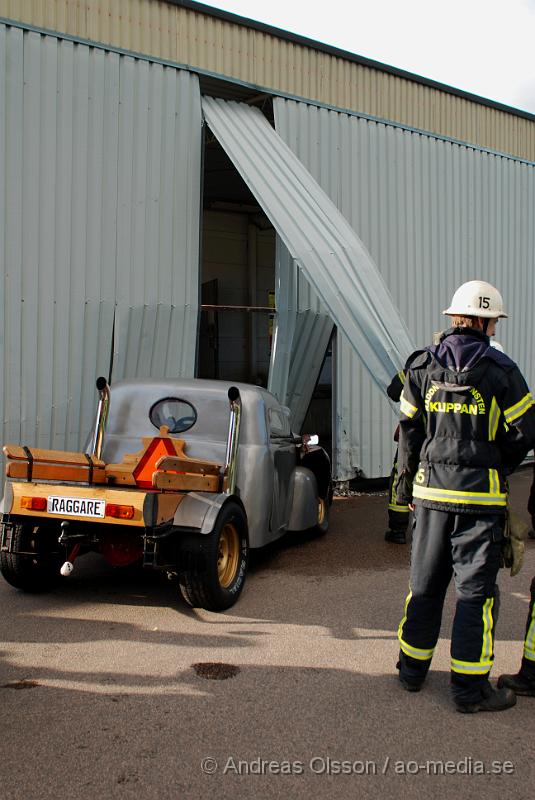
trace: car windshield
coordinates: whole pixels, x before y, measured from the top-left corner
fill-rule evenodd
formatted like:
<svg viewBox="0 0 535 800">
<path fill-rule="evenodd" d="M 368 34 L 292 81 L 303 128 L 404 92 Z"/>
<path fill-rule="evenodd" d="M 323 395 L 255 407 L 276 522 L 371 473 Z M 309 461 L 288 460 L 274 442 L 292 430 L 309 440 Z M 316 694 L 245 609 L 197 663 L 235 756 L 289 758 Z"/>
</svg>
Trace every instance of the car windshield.
<svg viewBox="0 0 535 800">
<path fill-rule="evenodd" d="M 151 408 L 149 413 L 149 417 L 153 425 L 159 430 L 161 426 L 167 426 L 170 434 L 175 434 L 183 432 L 191 428 L 195 423 L 197 419 L 197 413 L 192 404 L 179 398 L 168 397 L 157 401 Z"/>
</svg>

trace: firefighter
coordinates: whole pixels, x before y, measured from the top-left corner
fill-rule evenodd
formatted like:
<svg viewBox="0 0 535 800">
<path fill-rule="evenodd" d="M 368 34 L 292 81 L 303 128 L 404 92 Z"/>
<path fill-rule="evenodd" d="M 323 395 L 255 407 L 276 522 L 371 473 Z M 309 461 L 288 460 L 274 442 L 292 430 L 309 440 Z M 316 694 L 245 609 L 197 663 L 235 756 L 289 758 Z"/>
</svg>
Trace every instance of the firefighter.
<svg viewBox="0 0 535 800">
<path fill-rule="evenodd" d="M 398 632 L 400 646 L 399 679 L 406 690 L 419 692 L 429 668 L 439 634 L 445 593 L 453 574 L 457 600 L 451 640 L 451 687 L 455 706 L 460 712 L 501 711 L 515 704 L 515 693 L 507 687 L 493 689 L 488 679 L 493 660 L 494 629 L 498 611 L 497 574 L 500 564 L 507 498 L 507 476 L 520 464 L 535 442 L 535 404 L 522 375 L 513 360 L 489 344 L 498 320 L 505 317 L 501 295 L 494 286 L 482 281 L 471 281 L 460 286 L 444 314 L 452 317 L 453 327 L 442 334 L 438 345 L 429 346 L 411 362 L 400 400 L 400 432 L 398 466 L 397 502 L 414 506 L 413 534 L 409 593 Z"/>
<path fill-rule="evenodd" d="M 398 471 L 397 464 L 398 453 L 396 448 L 392 470 L 390 475 L 388 491 L 389 502 L 388 503 L 388 521 L 389 527 L 384 536 L 385 540 L 392 543 L 401 544 L 405 544 L 410 510 L 408 504 L 402 505 L 397 502 L 396 495 L 396 487 Z M 387 388 L 387 394 L 392 401 L 399 402 L 405 380 L 406 370 L 400 370 L 394 377 Z M 394 433 L 394 440 L 397 444 L 399 437 L 399 425 Z"/>
<path fill-rule="evenodd" d="M 498 680 L 498 687 L 511 689 L 518 695 L 535 697 L 535 576 L 531 583 L 530 592 L 531 596 L 530 601 L 526 625 L 523 654 L 520 669 L 518 673 L 514 675 L 501 675 Z"/>
</svg>

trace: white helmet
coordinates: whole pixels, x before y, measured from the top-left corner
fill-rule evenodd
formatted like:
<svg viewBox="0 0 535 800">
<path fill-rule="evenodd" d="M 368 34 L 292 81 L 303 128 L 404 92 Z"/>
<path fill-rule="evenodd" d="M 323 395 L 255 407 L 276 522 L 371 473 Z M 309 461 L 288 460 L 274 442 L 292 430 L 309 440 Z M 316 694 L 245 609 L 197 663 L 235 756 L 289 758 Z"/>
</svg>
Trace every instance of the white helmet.
<svg viewBox="0 0 535 800">
<path fill-rule="evenodd" d="M 503 301 L 500 292 L 492 285 L 484 281 L 474 280 L 463 284 L 455 291 L 449 308 L 443 311 L 444 315 L 477 317 L 486 318 L 506 318 L 507 314 L 503 310 Z"/>
</svg>

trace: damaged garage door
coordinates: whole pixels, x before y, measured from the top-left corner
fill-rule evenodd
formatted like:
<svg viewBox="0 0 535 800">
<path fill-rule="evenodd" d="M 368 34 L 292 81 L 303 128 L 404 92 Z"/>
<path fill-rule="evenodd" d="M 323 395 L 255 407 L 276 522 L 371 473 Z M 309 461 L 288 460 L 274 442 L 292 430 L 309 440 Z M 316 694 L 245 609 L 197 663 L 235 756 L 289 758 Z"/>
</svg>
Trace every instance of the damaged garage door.
<svg viewBox="0 0 535 800">
<path fill-rule="evenodd" d="M 415 349 L 407 329 L 376 266 L 358 236 L 318 184 L 273 128 L 259 110 L 237 102 L 203 97 L 203 111 L 207 122 L 271 221 L 284 244 L 336 324 L 350 342 L 378 386 L 384 391 L 394 373 L 402 367 L 409 353 Z"/>
</svg>

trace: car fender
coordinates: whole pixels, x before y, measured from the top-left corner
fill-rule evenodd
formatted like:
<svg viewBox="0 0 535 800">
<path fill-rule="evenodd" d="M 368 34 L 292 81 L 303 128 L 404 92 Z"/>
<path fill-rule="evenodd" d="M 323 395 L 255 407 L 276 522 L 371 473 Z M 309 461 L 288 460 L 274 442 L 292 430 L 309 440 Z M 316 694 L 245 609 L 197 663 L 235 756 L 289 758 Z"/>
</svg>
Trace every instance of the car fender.
<svg viewBox="0 0 535 800">
<path fill-rule="evenodd" d="M 243 505 L 237 496 L 224 493 L 190 492 L 184 498 L 176 510 L 173 520 L 173 525 L 181 528 L 196 529 L 203 534 L 208 534 L 213 530 L 217 517 L 225 503 L 230 500 L 239 503 L 243 509 Z"/>
<path fill-rule="evenodd" d="M 291 480 L 292 484 L 290 490 L 293 496 L 291 509 L 288 526 L 289 530 L 305 530 L 316 525 L 318 520 L 318 489 L 316 477 L 312 471 L 306 467 L 298 466 L 293 471 Z"/>
</svg>

